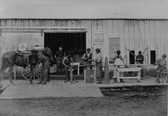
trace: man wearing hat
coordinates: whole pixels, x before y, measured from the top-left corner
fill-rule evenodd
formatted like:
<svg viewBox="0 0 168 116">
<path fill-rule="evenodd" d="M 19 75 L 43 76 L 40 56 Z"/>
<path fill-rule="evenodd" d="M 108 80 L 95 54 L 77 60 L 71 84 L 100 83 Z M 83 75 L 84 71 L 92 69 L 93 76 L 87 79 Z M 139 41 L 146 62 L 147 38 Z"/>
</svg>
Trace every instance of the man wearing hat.
<svg viewBox="0 0 168 116">
<path fill-rule="evenodd" d="M 34 73 L 35 66 L 37 65 L 38 58 L 37 53 L 38 55 L 38 51 L 34 49 L 32 50 L 31 51 L 31 55 L 29 56 L 30 70 L 30 82 L 32 85 L 33 81 L 32 80 Z"/>
<path fill-rule="evenodd" d="M 84 61 L 85 68 L 88 67 L 92 68 L 91 67 L 92 63 L 92 56 L 91 49 L 89 48 L 87 48 L 86 52 L 83 56 L 82 58 Z"/>
<path fill-rule="evenodd" d="M 100 51 L 100 48 L 97 48 L 96 51 L 96 53 L 94 61 L 96 65 L 96 76 L 97 84 L 102 84 L 102 78 L 103 74 L 102 76 L 103 70 L 102 72 L 103 63 L 102 65 L 103 56 Z"/>
</svg>

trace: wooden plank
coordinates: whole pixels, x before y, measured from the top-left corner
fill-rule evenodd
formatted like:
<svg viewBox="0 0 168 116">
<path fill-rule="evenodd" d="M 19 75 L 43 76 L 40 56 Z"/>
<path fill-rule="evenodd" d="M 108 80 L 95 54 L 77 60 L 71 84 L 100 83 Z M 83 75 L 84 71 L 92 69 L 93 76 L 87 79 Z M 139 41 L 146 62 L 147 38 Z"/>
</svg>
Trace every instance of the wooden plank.
<svg viewBox="0 0 168 116">
<path fill-rule="evenodd" d="M 126 53 L 127 51 L 126 55 L 127 63 L 129 63 L 129 53 L 128 49 L 130 49 L 129 44 L 130 46 L 129 41 L 129 37 L 128 36 L 129 30 L 128 25 L 128 21 L 123 21 L 123 38 L 124 36 L 123 40 Z"/>
<path fill-rule="evenodd" d="M 118 21 L 114 20 L 112 20 L 112 36 L 117 36 L 118 38 L 119 34 L 118 29 L 119 29 L 118 25 Z"/>
<path fill-rule="evenodd" d="M 150 28 L 149 26 L 150 30 L 150 40 L 149 40 L 150 42 L 150 46 L 151 50 L 155 50 L 155 27 L 154 23 L 155 25 L 154 21 L 150 21 Z"/>
<path fill-rule="evenodd" d="M 161 83 L 159 84 L 144 84 L 138 83 L 140 84 L 135 83 L 137 84 L 126 84 L 122 85 L 124 84 L 110 85 L 97 85 L 101 88 L 115 88 L 122 87 L 120 88 L 125 87 L 136 87 L 134 86 L 139 87 L 158 87 L 156 86 L 160 87 L 164 87 L 162 86 L 168 87 L 168 84 Z"/>
<path fill-rule="evenodd" d="M 93 47 L 93 43 L 92 45 L 93 41 L 92 43 L 93 39 L 93 35 L 92 34 L 93 30 L 93 26 L 92 21 L 84 21 L 86 28 L 87 26 L 86 40 L 86 48 L 92 48 Z M 93 48 L 92 51 L 93 53 Z"/>
<path fill-rule="evenodd" d="M 160 22 L 160 36 L 161 48 L 161 52 L 162 50 L 161 54 L 164 54 L 166 50 L 165 51 L 165 47 L 166 45 L 167 47 L 168 43 L 165 43 L 165 34 L 166 36 L 165 29 L 165 23 L 164 22 Z"/>
<path fill-rule="evenodd" d="M 156 47 L 156 53 L 157 57 L 155 58 L 159 58 L 161 55 L 161 51 L 160 47 L 161 49 L 160 38 L 160 30 L 159 21 L 155 21 L 155 26 L 156 28 L 155 32 L 156 38 L 156 44 L 157 42 Z"/>
<path fill-rule="evenodd" d="M 168 22 L 166 20 L 165 22 L 165 26 L 164 24 L 165 28 L 165 34 L 166 32 L 165 37 L 165 43 L 168 43 L 168 33 L 167 35 L 168 31 Z M 168 46 L 166 44 L 165 49 L 166 50 L 165 53 L 168 53 Z"/>
<path fill-rule="evenodd" d="M 148 47 L 147 46 L 145 38 L 145 29 L 144 31 L 145 27 L 145 22 L 143 21 L 139 21 L 140 25 L 139 23 L 139 31 L 140 35 L 139 33 L 140 37 L 140 49 L 143 53 L 145 51 L 144 50 Z M 143 54 L 144 56 L 144 64 L 147 64 L 147 58 L 146 60 L 147 56 L 147 52 L 146 50 L 144 54 Z"/>
<path fill-rule="evenodd" d="M 145 30 L 144 28 L 145 32 L 145 41 L 148 48 L 146 58 L 146 63 L 149 64 L 150 63 L 149 59 L 150 61 L 149 56 L 150 58 L 150 51 L 149 53 L 150 49 L 150 45 L 149 41 L 150 43 L 149 38 L 150 38 L 149 33 L 150 33 L 149 28 L 149 21 L 145 21 Z"/>
<path fill-rule="evenodd" d="M 127 58 L 126 60 L 127 50 L 126 52 L 125 47 L 124 38 L 125 40 L 124 36 L 123 23 L 123 21 L 122 20 L 118 20 L 118 32 L 119 30 L 118 34 L 120 38 L 120 49 L 124 59 L 124 60 L 127 65 Z"/>
</svg>

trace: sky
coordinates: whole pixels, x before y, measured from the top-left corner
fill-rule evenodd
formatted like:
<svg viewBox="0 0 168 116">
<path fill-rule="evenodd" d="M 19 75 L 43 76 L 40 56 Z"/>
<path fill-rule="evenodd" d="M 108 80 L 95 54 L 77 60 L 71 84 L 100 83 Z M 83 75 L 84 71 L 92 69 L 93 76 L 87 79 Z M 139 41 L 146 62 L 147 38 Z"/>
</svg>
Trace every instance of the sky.
<svg viewBox="0 0 168 116">
<path fill-rule="evenodd" d="M 0 0 L 0 18 L 51 18 L 59 19 L 70 18 L 143 18 L 147 18 L 152 19 L 150 18 L 159 19 L 168 19 L 168 0 Z"/>
</svg>

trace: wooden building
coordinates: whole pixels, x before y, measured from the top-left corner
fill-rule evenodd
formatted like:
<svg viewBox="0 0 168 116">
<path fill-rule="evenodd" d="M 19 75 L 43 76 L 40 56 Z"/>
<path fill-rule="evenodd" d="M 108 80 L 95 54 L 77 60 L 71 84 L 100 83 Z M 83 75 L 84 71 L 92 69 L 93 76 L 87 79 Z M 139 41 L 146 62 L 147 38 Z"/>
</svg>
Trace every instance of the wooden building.
<svg viewBox="0 0 168 116">
<path fill-rule="evenodd" d="M 168 54 L 168 19 L 0 19 L 0 57 L 2 57 L 3 53 L 9 51 L 18 49 L 18 44 L 22 44 L 27 45 L 29 49 L 34 45 L 39 45 L 44 47 L 46 46 L 51 47 L 54 53 L 61 45 L 67 53 L 71 53 L 77 56 L 75 58 L 76 62 L 80 62 L 80 59 L 86 48 L 92 48 L 93 53 L 97 47 L 101 48 L 104 57 L 109 57 L 109 61 L 115 54 L 116 50 L 120 49 L 123 57 L 124 55 L 125 62 L 128 64 L 134 64 L 134 57 L 130 53 L 130 52 L 136 55 L 138 51 L 142 51 L 147 50 L 144 52 L 145 60 L 145 64 L 150 64 L 154 63 L 156 59 L 164 53 Z"/>
</svg>

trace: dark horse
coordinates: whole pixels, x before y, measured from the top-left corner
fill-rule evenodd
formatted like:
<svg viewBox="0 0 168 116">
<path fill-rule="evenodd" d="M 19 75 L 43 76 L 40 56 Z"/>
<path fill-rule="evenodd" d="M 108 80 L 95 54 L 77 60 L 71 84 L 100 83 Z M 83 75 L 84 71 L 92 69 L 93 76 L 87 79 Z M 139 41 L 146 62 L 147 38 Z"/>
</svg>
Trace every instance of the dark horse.
<svg viewBox="0 0 168 116">
<path fill-rule="evenodd" d="M 3 76 L 6 69 L 8 68 L 8 74 L 10 81 L 10 83 L 13 83 L 12 78 L 12 72 L 14 65 L 20 66 L 22 67 L 26 67 L 28 63 L 28 58 L 29 54 L 19 55 L 14 51 L 9 51 L 11 52 L 7 52 L 3 54 L 2 59 L 2 63 L 0 71 L 0 84 L 1 86 L 1 81 Z"/>
<path fill-rule="evenodd" d="M 8 71 L 8 76 L 10 80 L 10 83 L 13 83 L 12 78 L 12 72 L 14 65 L 20 66 L 22 67 L 26 67 L 29 63 L 29 56 L 32 54 L 27 54 L 19 55 L 14 51 L 9 51 L 11 52 L 7 52 L 3 54 L 2 59 L 2 63 L 0 71 L 0 87 L 1 85 L 1 81 L 4 74 L 4 71 L 8 68 L 9 68 Z M 47 47 L 43 49 L 42 52 L 43 54 L 47 56 L 50 60 L 50 62 L 53 62 L 53 58 L 52 53 L 50 48 Z"/>
</svg>

